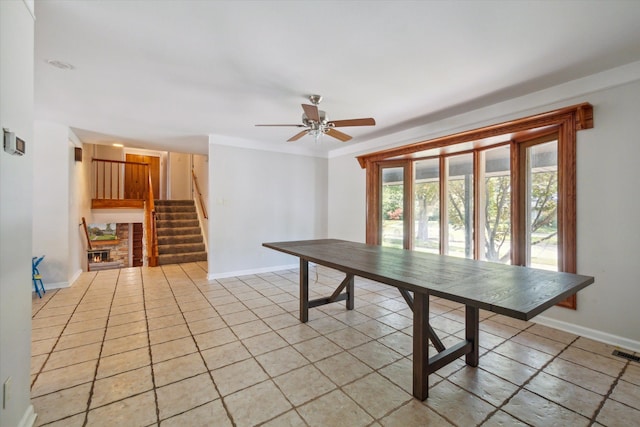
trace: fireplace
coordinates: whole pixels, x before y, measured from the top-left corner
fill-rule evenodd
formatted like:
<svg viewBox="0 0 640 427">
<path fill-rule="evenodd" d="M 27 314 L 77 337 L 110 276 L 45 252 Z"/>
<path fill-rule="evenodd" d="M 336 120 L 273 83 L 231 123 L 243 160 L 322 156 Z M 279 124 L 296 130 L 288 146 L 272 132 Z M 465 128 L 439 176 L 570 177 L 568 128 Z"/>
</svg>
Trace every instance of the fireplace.
<svg viewBox="0 0 640 427">
<path fill-rule="evenodd" d="M 111 249 L 93 249 L 87 251 L 88 261 L 88 271 L 95 271 L 111 269 L 122 268 L 124 264 L 120 261 L 113 261 L 111 258 Z"/>
<path fill-rule="evenodd" d="M 110 260 L 110 250 L 108 249 L 101 249 L 99 250 L 88 250 L 88 260 L 90 264 L 96 263 L 109 262 Z"/>
</svg>

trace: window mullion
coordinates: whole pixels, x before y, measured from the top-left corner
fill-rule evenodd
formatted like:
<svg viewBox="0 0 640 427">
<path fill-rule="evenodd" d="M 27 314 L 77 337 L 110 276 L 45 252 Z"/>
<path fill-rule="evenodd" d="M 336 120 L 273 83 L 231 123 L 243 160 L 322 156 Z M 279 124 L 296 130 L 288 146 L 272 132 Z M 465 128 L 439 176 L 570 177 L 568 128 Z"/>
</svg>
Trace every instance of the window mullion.
<svg viewBox="0 0 640 427">
<path fill-rule="evenodd" d="M 522 145 L 515 140 L 511 142 L 511 187 L 512 191 L 511 222 L 511 230 L 512 248 L 511 261 L 513 265 L 525 265 L 526 232 L 525 227 L 526 220 L 525 215 L 526 210 L 525 195 L 525 190 L 526 184 L 524 178 L 525 159 L 523 156 L 526 152 Z"/>
<path fill-rule="evenodd" d="M 473 209 L 474 222 L 473 226 L 474 252 L 473 259 L 481 259 L 482 250 L 484 250 L 484 230 L 481 229 L 485 222 L 484 213 L 485 199 L 484 201 L 485 172 L 484 151 L 480 152 L 476 150 L 473 156 L 473 196 L 474 200 Z"/>
<path fill-rule="evenodd" d="M 449 174 L 448 159 L 442 156 L 440 158 L 440 254 L 446 254 L 448 251 L 448 225 L 449 221 L 448 216 L 448 207 L 449 201 L 447 196 L 448 194 L 448 176 Z"/>
<path fill-rule="evenodd" d="M 414 233 L 414 225 L 413 210 L 412 208 L 414 203 L 413 188 L 413 161 L 407 161 L 404 167 L 404 189 L 403 212 L 404 223 L 403 224 L 404 231 L 403 248 L 409 250 L 413 249 Z"/>
</svg>

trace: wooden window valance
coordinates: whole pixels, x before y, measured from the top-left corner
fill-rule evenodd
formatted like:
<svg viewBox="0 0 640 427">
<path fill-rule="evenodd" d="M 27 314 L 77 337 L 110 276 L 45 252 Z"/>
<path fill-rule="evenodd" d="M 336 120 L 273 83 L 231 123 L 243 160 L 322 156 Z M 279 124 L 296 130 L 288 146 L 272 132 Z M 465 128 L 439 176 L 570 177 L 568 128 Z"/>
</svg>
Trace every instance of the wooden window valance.
<svg viewBox="0 0 640 427">
<path fill-rule="evenodd" d="M 571 129 L 570 132 L 593 128 L 593 106 L 588 103 L 583 103 L 531 116 L 445 136 L 362 155 L 356 158 L 362 168 L 367 168 L 367 163 L 396 158 L 403 158 L 410 157 L 415 153 L 426 150 L 447 147 L 461 143 L 480 140 L 507 134 L 515 134 L 545 127 L 552 126 L 564 125 Z"/>
</svg>

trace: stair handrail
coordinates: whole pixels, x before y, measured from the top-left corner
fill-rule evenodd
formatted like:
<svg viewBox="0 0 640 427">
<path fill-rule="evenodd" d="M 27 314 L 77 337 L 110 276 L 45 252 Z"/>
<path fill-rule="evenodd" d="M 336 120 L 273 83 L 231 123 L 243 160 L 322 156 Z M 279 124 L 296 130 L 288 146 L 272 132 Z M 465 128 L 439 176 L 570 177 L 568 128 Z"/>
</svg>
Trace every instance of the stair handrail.
<svg viewBox="0 0 640 427">
<path fill-rule="evenodd" d="M 202 194 L 199 188 L 197 177 L 194 170 L 192 168 L 191 173 L 192 171 L 192 176 L 197 193 L 198 193 L 198 197 L 202 212 L 204 218 L 208 220 L 208 217 Z"/>
<path fill-rule="evenodd" d="M 156 214 L 154 202 L 154 196 L 151 173 L 149 168 L 148 177 L 148 191 L 146 197 L 147 199 L 145 205 L 145 212 L 147 235 L 147 246 L 148 264 L 150 267 L 154 267 L 158 265 L 158 244 L 156 222 Z"/>
</svg>

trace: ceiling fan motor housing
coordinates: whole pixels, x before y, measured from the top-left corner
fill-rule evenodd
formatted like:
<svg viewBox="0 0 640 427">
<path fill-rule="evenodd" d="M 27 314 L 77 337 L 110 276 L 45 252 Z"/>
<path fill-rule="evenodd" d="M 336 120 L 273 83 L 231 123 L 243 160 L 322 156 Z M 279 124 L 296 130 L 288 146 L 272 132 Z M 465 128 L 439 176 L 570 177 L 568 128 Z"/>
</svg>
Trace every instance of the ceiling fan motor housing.
<svg viewBox="0 0 640 427">
<path fill-rule="evenodd" d="M 320 95 L 309 95 L 309 99 L 312 104 L 314 105 L 318 105 L 322 100 L 322 96 Z"/>
<path fill-rule="evenodd" d="M 320 121 L 318 122 L 309 119 L 306 114 L 303 113 L 302 118 L 302 123 L 306 126 L 310 127 L 312 129 L 317 129 L 320 127 L 327 127 L 327 123 L 328 121 L 326 116 L 326 112 L 318 109 L 318 113 Z"/>
</svg>

